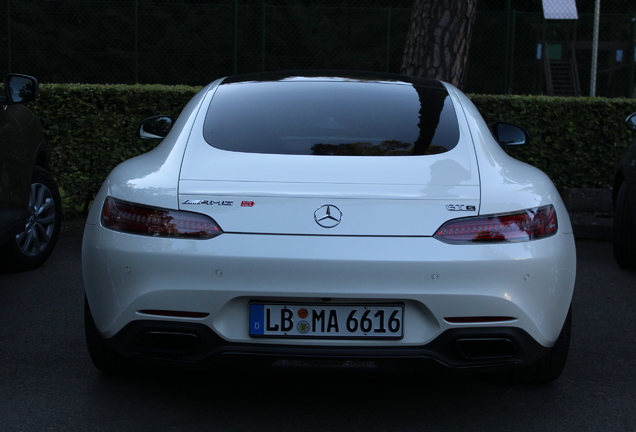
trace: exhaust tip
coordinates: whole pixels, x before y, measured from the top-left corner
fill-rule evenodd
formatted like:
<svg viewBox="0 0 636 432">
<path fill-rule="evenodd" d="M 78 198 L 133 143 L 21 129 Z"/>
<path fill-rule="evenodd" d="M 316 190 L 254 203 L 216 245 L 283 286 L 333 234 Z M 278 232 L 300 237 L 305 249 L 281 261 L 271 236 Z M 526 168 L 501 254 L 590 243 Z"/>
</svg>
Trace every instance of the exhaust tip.
<svg viewBox="0 0 636 432">
<path fill-rule="evenodd" d="M 492 360 L 513 358 L 519 354 L 519 350 L 516 344 L 508 338 L 467 338 L 463 339 L 458 339 L 455 343 L 456 350 L 460 356 L 467 360 Z"/>
<path fill-rule="evenodd" d="M 197 348 L 200 339 L 196 334 L 190 333 L 153 331 L 144 333 L 140 336 L 137 343 L 137 347 L 142 354 L 162 355 L 173 355 L 186 354 L 190 353 Z"/>
</svg>

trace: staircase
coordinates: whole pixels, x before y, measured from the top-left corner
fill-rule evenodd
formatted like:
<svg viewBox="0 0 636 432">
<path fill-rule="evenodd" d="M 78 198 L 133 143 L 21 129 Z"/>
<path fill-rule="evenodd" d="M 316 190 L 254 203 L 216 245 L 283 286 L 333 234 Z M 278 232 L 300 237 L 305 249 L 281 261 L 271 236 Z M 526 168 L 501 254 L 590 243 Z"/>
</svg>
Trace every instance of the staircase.
<svg viewBox="0 0 636 432">
<path fill-rule="evenodd" d="M 565 59 L 555 60 L 550 59 L 546 49 L 543 57 L 547 89 L 548 95 L 559 96 L 580 96 L 580 88 L 577 65 L 574 50 L 572 47 Z"/>
</svg>

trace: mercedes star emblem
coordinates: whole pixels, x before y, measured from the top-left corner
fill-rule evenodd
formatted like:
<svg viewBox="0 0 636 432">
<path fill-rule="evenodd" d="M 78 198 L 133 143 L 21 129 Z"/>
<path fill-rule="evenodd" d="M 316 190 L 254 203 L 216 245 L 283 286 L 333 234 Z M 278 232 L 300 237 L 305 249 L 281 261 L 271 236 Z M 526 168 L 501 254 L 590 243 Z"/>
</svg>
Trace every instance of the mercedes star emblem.
<svg viewBox="0 0 636 432">
<path fill-rule="evenodd" d="M 332 205 L 323 205 L 314 212 L 314 217 L 317 224 L 325 228 L 332 228 L 338 225 L 341 221 L 342 217 L 342 213 L 336 206 Z"/>
</svg>

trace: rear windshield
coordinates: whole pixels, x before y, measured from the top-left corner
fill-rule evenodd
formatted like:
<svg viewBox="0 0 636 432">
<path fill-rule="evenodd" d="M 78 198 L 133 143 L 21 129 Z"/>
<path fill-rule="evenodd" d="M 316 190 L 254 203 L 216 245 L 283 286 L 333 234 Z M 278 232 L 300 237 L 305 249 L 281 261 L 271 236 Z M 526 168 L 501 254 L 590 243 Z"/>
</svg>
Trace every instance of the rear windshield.
<svg viewBox="0 0 636 432">
<path fill-rule="evenodd" d="M 209 144 L 219 149 L 238 152 L 327 156 L 402 156 L 439 154 L 454 148 L 459 140 L 459 129 L 453 105 L 445 88 L 420 87 L 401 83 L 339 82 L 278 82 L 223 83 L 216 91 L 206 117 L 203 134 Z"/>
</svg>

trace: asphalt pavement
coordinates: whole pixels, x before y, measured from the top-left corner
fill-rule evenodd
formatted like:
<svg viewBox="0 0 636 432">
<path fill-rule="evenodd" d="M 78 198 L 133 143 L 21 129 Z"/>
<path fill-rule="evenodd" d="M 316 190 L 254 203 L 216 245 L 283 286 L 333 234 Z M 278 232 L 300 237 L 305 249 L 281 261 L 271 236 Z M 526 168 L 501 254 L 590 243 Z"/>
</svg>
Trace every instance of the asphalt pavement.
<svg viewBox="0 0 636 432">
<path fill-rule="evenodd" d="M 573 333 L 570 354 L 563 376 L 548 386 L 507 386 L 474 376 L 422 376 L 337 374 L 309 372 L 299 374 L 231 372 L 203 374 L 163 371 L 134 376 L 109 377 L 101 375 L 92 365 L 85 348 L 83 329 L 83 292 L 80 257 L 81 223 L 66 227 L 50 260 L 40 269 L 23 273 L 0 273 L 0 431 L 249 431 L 464 431 L 636 431 L 636 318 L 636 272 L 621 271 L 613 261 L 610 242 L 600 239 L 577 239 L 578 271 L 573 306 Z"/>
</svg>

